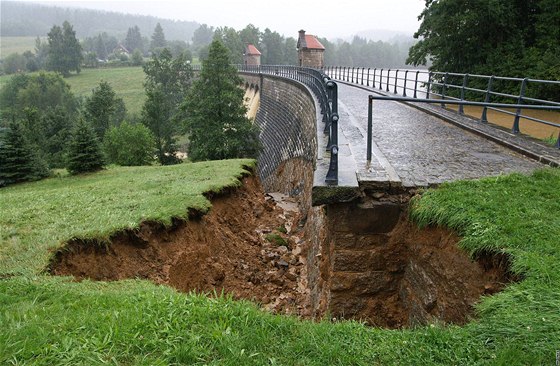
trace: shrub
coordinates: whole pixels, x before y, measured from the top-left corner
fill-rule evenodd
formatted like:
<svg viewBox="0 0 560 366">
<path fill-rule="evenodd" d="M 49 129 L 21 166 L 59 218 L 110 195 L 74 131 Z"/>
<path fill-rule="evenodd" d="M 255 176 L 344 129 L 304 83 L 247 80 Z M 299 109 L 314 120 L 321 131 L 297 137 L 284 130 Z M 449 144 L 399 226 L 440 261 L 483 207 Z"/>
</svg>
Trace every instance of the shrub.
<svg viewBox="0 0 560 366">
<path fill-rule="evenodd" d="M 128 122 L 124 122 L 120 126 L 110 128 L 106 134 L 103 143 L 103 149 L 108 162 L 119 165 L 128 166 L 148 165 L 153 162 L 155 153 L 155 140 L 150 130 L 142 124 L 132 124 Z"/>
</svg>

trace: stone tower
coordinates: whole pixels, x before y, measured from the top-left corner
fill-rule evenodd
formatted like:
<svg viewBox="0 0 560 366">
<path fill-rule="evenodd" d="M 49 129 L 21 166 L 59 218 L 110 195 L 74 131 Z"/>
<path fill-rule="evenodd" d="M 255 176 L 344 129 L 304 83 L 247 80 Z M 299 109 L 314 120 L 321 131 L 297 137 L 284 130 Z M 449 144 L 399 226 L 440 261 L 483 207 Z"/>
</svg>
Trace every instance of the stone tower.
<svg viewBox="0 0 560 366">
<path fill-rule="evenodd" d="M 249 66 L 257 66 L 261 64 L 261 52 L 252 44 L 247 44 L 245 48 L 245 51 L 243 56 L 244 60 L 244 65 Z"/>
<path fill-rule="evenodd" d="M 298 55 L 299 63 L 298 61 L 299 66 L 317 68 L 322 68 L 324 65 L 324 52 L 325 48 L 319 41 L 316 36 L 312 35 L 306 35 L 304 30 L 300 30 L 297 45 Z"/>
</svg>

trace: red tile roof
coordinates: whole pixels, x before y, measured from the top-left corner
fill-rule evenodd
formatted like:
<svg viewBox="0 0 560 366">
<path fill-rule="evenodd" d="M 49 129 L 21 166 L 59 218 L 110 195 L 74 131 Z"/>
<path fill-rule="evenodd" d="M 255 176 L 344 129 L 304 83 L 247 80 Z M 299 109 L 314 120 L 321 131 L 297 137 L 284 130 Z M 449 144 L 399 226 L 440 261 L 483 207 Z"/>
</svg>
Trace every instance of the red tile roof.
<svg viewBox="0 0 560 366">
<path fill-rule="evenodd" d="M 314 49 L 324 50 L 325 48 L 314 35 L 305 35 L 305 45 L 303 45 L 303 48 Z"/>
<path fill-rule="evenodd" d="M 246 46 L 245 53 L 247 55 L 261 55 L 261 53 L 253 44 L 249 44 Z"/>
</svg>

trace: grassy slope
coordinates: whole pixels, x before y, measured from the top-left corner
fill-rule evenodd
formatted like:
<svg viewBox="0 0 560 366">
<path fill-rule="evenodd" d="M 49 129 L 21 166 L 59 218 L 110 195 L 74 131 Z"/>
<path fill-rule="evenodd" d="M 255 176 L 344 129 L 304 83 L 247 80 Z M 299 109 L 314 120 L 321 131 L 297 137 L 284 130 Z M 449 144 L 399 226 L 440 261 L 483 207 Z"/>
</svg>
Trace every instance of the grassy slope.
<svg viewBox="0 0 560 366">
<path fill-rule="evenodd" d="M 77 96 L 90 96 L 93 88 L 97 87 L 102 79 L 107 81 L 113 88 L 118 96 L 124 100 L 128 112 L 132 114 L 140 114 L 145 98 L 145 93 L 143 85 L 145 75 L 143 71 L 142 67 L 123 67 L 119 68 L 82 69 L 81 74 L 73 74 L 64 80 L 71 86 L 72 92 Z M 13 76 L 11 75 L 4 75 L 0 77 L 0 88 Z"/>
<path fill-rule="evenodd" d="M 188 207 L 203 210 L 209 208 L 209 203 L 202 193 L 238 183 L 235 177 L 241 173 L 241 164 L 249 164 L 249 160 L 196 163 L 162 167 L 120 167 L 89 175 L 53 178 L 38 182 L 18 185 L 0 189 L 0 273 L 36 273 L 46 267 L 50 249 L 58 247 L 61 243 L 74 237 L 87 238 L 106 238 L 118 229 L 137 227 L 142 220 L 153 220 L 170 223 L 170 217 L 185 217 Z"/>
<path fill-rule="evenodd" d="M 0 39 L 0 59 L 4 58 L 10 54 L 15 53 L 23 54 L 26 51 L 30 51 L 35 52 L 35 45 L 36 37 L 10 37 L 2 36 Z"/>
<path fill-rule="evenodd" d="M 466 236 L 462 244 L 471 251 L 489 247 L 510 252 L 515 256 L 515 270 L 525 272 L 526 279 L 483 301 L 479 307 L 480 318 L 463 327 L 435 325 L 408 330 L 394 331 L 367 328 L 355 322 L 316 323 L 263 313 L 250 304 L 232 301 L 226 298 L 212 299 L 202 296 L 180 294 L 171 289 L 141 281 L 75 283 L 67 279 L 31 275 L 0 279 L 0 323 L 5 325 L 0 333 L 0 363 L 29 364 L 98 364 L 107 363 L 153 365 L 184 364 L 241 365 L 353 365 L 400 364 L 407 365 L 452 364 L 469 365 L 491 364 L 520 365 L 553 364 L 555 351 L 560 345 L 560 265 L 558 233 L 560 229 L 560 170 L 549 169 L 528 177 L 518 175 L 445 185 L 424 195 L 414 206 L 414 216 L 421 224 L 437 223 L 453 226 Z M 34 190 L 41 182 L 10 189 Z"/>
<path fill-rule="evenodd" d="M 66 80 L 71 87 L 72 92 L 78 96 L 90 96 L 93 88 L 99 85 L 100 80 L 107 81 L 115 91 L 117 95 L 123 99 L 129 113 L 134 114 L 140 114 L 145 98 L 145 93 L 143 85 L 145 76 L 142 67 L 124 67 L 120 68 L 111 68 L 83 69 L 79 75 L 72 74 Z"/>
</svg>

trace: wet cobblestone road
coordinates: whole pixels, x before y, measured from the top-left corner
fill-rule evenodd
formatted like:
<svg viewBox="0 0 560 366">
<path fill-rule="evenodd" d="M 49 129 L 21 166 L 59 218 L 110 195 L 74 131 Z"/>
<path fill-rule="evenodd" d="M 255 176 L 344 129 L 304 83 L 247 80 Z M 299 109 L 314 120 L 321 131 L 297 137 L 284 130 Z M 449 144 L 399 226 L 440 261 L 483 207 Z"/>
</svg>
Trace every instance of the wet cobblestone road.
<svg viewBox="0 0 560 366">
<path fill-rule="evenodd" d="M 339 101 L 340 131 L 346 141 L 356 162 L 358 179 L 360 183 L 387 181 L 407 187 L 436 185 L 444 182 L 493 176 L 515 172 L 528 173 L 544 165 L 481 137 L 404 104 L 390 101 L 373 101 L 373 159 L 369 164 L 366 159 L 367 112 L 369 91 L 339 83 L 338 88 Z"/>
</svg>

